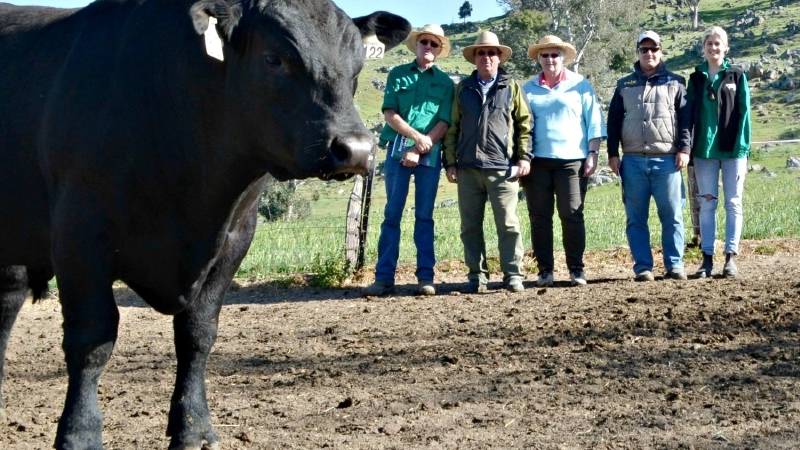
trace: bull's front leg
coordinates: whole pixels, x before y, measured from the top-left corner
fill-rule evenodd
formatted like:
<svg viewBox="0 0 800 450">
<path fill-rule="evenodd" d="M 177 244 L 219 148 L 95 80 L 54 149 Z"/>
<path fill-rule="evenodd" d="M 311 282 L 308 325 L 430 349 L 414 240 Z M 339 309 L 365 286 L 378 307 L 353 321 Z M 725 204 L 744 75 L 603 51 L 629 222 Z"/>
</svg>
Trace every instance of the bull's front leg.
<svg viewBox="0 0 800 450">
<path fill-rule="evenodd" d="M 175 386 L 171 401 L 167 434 L 171 438 L 170 449 L 186 450 L 191 449 L 214 448 L 218 447 L 218 438 L 211 424 L 205 389 L 205 374 L 208 356 L 216 339 L 219 314 L 223 295 L 217 295 L 212 298 L 203 292 L 196 302 L 187 310 L 175 316 L 173 323 L 177 365 Z"/>
<path fill-rule="evenodd" d="M 64 274 L 56 272 L 62 306 L 64 335 L 63 341 L 68 377 L 68 388 L 63 412 L 59 420 L 55 445 L 59 449 L 102 449 L 102 416 L 98 407 L 97 394 L 99 378 L 112 353 L 117 336 L 119 313 L 113 297 L 110 280 L 101 281 L 94 277 L 83 274 Z"/>
<path fill-rule="evenodd" d="M 109 243 L 105 218 L 88 213 L 98 209 L 87 192 L 64 192 L 53 213 L 53 237 L 52 256 L 62 309 L 64 334 L 62 344 L 65 355 L 68 383 L 64 408 L 58 423 L 55 445 L 56 449 L 102 449 L 102 415 L 98 406 L 97 395 L 99 378 L 112 353 L 117 338 L 119 315 L 112 288 L 112 247 Z"/>
<path fill-rule="evenodd" d="M 208 356 L 216 339 L 219 315 L 225 292 L 248 250 L 255 232 L 257 220 L 257 199 L 264 186 L 266 176 L 254 184 L 243 194 L 232 215 L 229 229 L 215 264 L 210 272 L 202 289 L 193 303 L 183 312 L 175 316 L 173 323 L 177 362 L 176 385 L 172 396 L 167 433 L 171 438 L 170 449 L 183 449 L 219 448 L 218 438 L 211 425 L 204 381 Z"/>
</svg>

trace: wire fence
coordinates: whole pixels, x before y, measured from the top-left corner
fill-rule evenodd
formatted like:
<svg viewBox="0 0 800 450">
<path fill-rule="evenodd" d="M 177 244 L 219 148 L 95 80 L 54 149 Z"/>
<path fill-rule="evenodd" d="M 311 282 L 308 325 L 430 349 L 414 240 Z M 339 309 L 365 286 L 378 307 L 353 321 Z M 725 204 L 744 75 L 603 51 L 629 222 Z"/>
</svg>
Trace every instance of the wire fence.
<svg viewBox="0 0 800 450">
<path fill-rule="evenodd" d="M 345 243 L 348 232 L 348 201 L 352 196 L 350 191 L 355 183 L 320 183 L 301 186 L 308 198 L 314 197 L 311 216 L 300 220 L 260 224 L 252 247 L 240 270 L 239 277 L 263 278 L 316 271 L 328 261 L 343 259 L 347 251 Z M 745 217 L 744 239 L 761 239 L 769 237 L 800 237 L 800 171 L 793 172 L 785 167 L 785 158 L 799 151 L 785 145 L 800 143 L 800 139 L 787 141 L 769 141 L 770 145 L 786 149 L 755 153 L 751 165 L 764 165 L 763 169 L 749 174 L 744 197 Z M 587 195 L 584 214 L 587 232 L 587 250 L 597 250 L 626 246 L 625 217 L 618 182 L 591 188 Z M 460 222 L 455 185 L 448 183 L 442 175 L 434 211 L 436 253 L 438 261 L 463 259 L 463 252 L 460 237 Z M 367 226 L 357 232 L 360 255 L 350 250 L 351 268 L 364 264 L 368 270 L 374 264 L 386 197 L 381 176 L 377 175 L 369 200 L 369 208 L 362 211 L 365 216 L 354 223 Z M 414 190 L 412 181 L 401 226 L 400 264 L 414 264 L 416 254 L 413 241 Z M 484 233 L 489 258 L 497 257 L 497 236 L 488 204 L 484 216 Z M 527 206 L 523 198 L 517 208 L 526 252 L 532 248 Z M 653 246 L 660 244 L 660 228 L 654 204 L 651 204 L 650 232 Z M 559 219 L 554 216 L 554 248 L 562 247 Z M 693 233 L 688 209 L 684 208 L 684 224 L 688 241 Z M 724 207 L 718 207 L 718 236 L 724 235 Z"/>
</svg>

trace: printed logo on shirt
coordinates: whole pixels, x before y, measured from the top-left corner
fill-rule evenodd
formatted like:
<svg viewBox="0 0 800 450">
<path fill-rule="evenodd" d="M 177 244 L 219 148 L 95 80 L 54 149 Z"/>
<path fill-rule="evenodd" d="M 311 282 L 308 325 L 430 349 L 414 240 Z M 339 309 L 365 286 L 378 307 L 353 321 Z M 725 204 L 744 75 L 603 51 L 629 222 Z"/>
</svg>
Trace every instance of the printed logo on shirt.
<svg viewBox="0 0 800 450">
<path fill-rule="evenodd" d="M 734 83 L 726 83 L 724 86 L 724 88 L 730 91 L 735 92 L 736 90 L 736 84 Z"/>
</svg>

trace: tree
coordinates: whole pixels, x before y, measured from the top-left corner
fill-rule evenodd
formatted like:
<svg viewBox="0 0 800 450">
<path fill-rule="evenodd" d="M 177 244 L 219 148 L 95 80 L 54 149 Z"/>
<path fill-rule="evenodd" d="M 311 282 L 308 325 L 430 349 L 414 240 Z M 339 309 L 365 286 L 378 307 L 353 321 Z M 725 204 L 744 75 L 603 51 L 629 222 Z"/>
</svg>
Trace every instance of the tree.
<svg viewBox="0 0 800 450">
<path fill-rule="evenodd" d="M 459 18 L 461 18 L 463 22 L 466 22 L 466 18 L 472 15 L 473 7 L 469 1 L 464 1 L 464 2 L 459 9 L 458 16 L 459 14 Z"/>
<path fill-rule="evenodd" d="M 612 85 L 614 74 L 609 69 L 613 60 L 622 58 L 633 61 L 632 49 L 640 13 L 645 9 L 647 0 L 595 0 L 590 2 L 582 0 L 497 0 L 500 5 L 511 11 L 512 15 L 524 11 L 543 11 L 548 22 L 548 30 L 541 32 L 536 38 L 525 41 L 525 48 L 544 34 L 554 34 L 575 46 L 577 53 L 574 70 L 578 71 L 581 67 L 586 66 L 585 75 L 591 78 L 596 88 L 600 85 Z"/>
<path fill-rule="evenodd" d="M 535 41 L 548 30 L 549 20 L 547 15 L 538 11 L 530 10 L 522 10 L 509 15 L 497 31 L 499 41 L 512 48 L 512 58 L 504 64 L 504 68 L 520 78 L 526 78 L 534 72 L 534 65 L 527 55 L 527 48 L 529 44 Z"/>
<path fill-rule="evenodd" d="M 270 177 L 265 189 L 261 195 L 259 202 L 258 210 L 262 217 L 267 221 L 289 220 L 302 218 L 310 215 L 310 201 L 297 194 L 297 188 L 300 182 L 293 180 L 282 182 Z"/>
<path fill-rule="evenodd" d="M 692 29 L 696 30 L 699 26 L 699 6 L 700 0 L 687 0 L 686 2 L 689 8 L 692 15 Z"/>
</svg>

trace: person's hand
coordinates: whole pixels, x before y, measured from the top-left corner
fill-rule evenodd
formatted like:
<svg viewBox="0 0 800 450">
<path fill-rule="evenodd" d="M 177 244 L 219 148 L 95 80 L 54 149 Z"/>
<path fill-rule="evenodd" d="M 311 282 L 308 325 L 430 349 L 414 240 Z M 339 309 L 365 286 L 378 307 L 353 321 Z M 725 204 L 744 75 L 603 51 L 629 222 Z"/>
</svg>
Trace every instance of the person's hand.
<svg viewBox="0 0 800 450">
<path fill-rule="evenodd" d="M 518 172 L 517 176 L 519 177 L 523 177 L 529 174 L 530 172 L 530 162 L 526 160 L 521 160 L 517 162 Z"/>
<path fill-rule="evenodd" d="M 432 149 L 433 143 L 429 135 L 424 134 L 420 134 L 415 140 L 415 144 L 414 149 L 420 154 L 424 154 L 428 153 Z"/>
<path fill-rule="evenodd" d="M 591 152 L 587 157 L 585 161 L 583 177 L 588 177 L 592 175 L 595 171 L 597 167 L 598 154 L 595 152 Z"/>
<path fill-rule="evenodd" d="M 447 180 L 451 183 L 456 183 L 457 181 L 457 169 L 455 166 L 451 166 L 446 169 L 446 174 Z"/>
<path fill-rule="evenodd" d="M 608 165 L 615 175 L 619 176 L 620 158 L 617 156 L 609 156 L 608 161 Z"/>
<path fill-rule="evenodd" d="M 676 169 L 680 171 L 688 166 L 689 160 L 690 158 L 688 153 L 682 152 L 677 152 L 676 155 L 675 161 L 675 165 Z"/>
<path fill-rule="evenodd" d="M 412 168 L 417 166 L 419 162 L 420 154 L 412 149 L 405 152 L 401 161 L 401 165 Z"/>
</svg>

